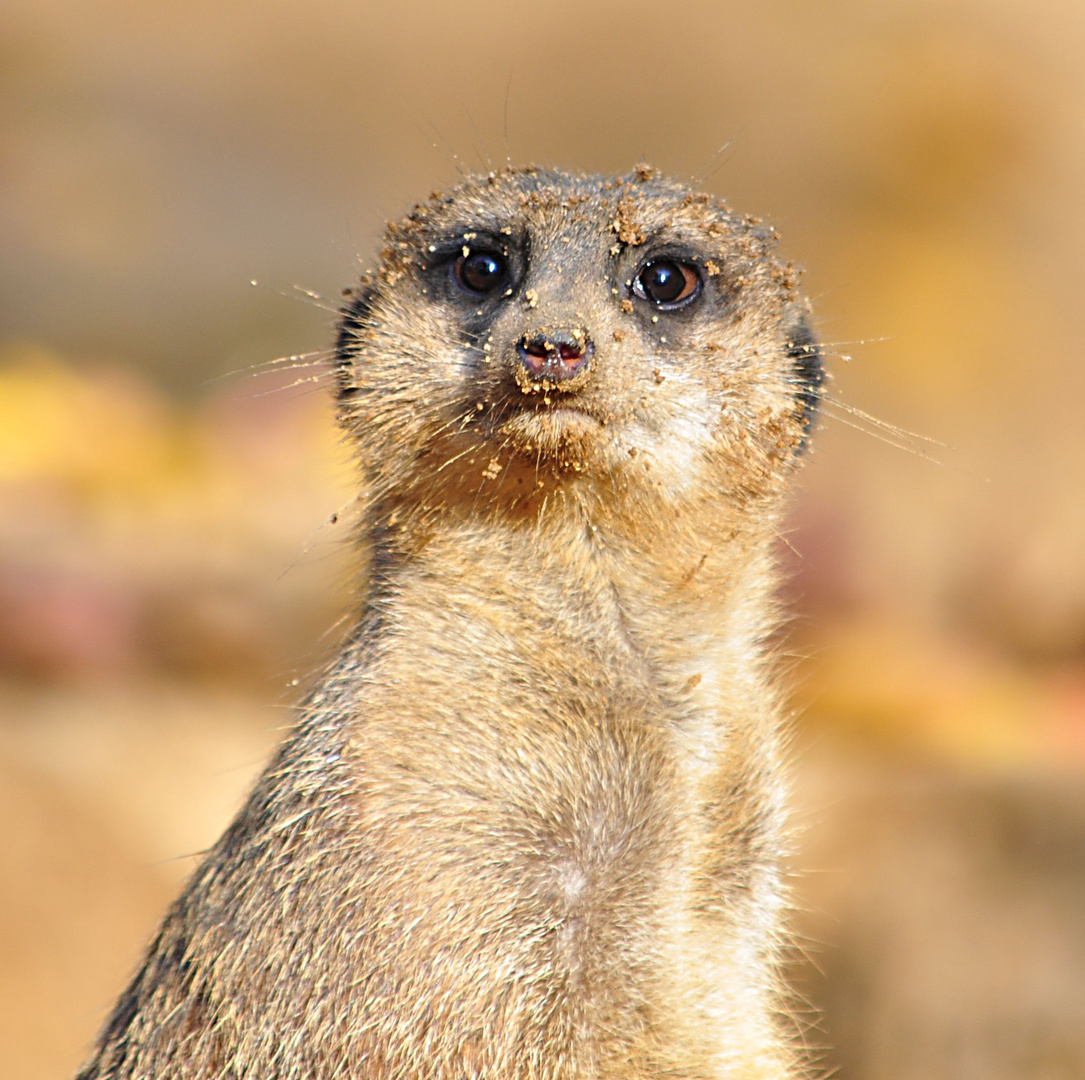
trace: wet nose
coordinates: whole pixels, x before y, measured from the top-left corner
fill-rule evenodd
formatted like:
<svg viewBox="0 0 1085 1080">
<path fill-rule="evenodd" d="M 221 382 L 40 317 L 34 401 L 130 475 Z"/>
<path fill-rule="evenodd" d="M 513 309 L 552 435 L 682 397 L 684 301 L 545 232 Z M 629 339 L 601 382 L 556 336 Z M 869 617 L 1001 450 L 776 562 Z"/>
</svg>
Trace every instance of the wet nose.
<svg viewBox="0 0 1085 1080">
<path fill-rule="evenodd" d="M 552 384 L 557 389 L 576 375 L 587 368 L 594 347 L 586 331 L 580 329 L 564 330 L 541 330 L 525 334 L 518 344 L 518 361 L 522 371 L 531 382 Z"/>
</svg>

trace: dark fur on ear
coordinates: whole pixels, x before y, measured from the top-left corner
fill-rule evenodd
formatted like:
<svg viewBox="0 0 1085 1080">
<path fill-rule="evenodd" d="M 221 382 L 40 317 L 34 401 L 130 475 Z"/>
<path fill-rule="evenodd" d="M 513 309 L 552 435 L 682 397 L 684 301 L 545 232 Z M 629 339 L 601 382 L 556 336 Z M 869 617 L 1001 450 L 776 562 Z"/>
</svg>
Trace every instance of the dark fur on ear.
<svg viewBox="0 0 1085 1080">
<path fill-rule="evenodd" d="M 786 351 L 792 362 L 796 389 L 797 414 L 805 434 L 796 451 L 800 454 L 806 447 L 810 431 L 817 416 L 826 376 L 822 360 L 822 351 L 804 313 L 788 337 Z"/>
<path fill-rule="evenodd" d="M 351 397 L 355 391 L 353 376 L 353 362 L 356 351 L 356 338 L 368 319 L 375 294 L 375 286 L 363 279 L 349 294 L 350 300 L 341 310 L 341 319 L 338 325 L 333 363 L 336 376 L 338 398 L 342 401 Z"/>
</svg>

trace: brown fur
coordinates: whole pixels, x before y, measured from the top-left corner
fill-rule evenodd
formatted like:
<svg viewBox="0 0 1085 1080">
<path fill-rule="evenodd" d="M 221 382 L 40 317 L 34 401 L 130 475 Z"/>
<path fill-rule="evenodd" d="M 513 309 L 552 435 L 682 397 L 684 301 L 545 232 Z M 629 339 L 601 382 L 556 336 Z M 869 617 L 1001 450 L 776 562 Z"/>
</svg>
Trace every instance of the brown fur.
<svg viewBox="0 0 1085 1080">
<path fill-rule="evenodd" d="M 771 545 L 820 385 L 820 369 L 792 272 L 772 257 L 773 233 L 643 168 L 615 181 L 524 169 L 469 180 L 390 227 L 380 269 L 362 282 L 341 326 L 338 367 L 342 422 L 361 464 L 368 507 L 359 538 L 368 573 L 358 626 L 242 811 L 169 913 L 137 977 L 121 999 L 82 1078 L 532 1078 L 785 1078 L 794 1066 L 779 1024 L 780 858 L 784 787 L 778 749 L 778 709 L 763 650 L 773 625 Z M 590 335 L 596 351 L 570 388 L 515 379 L 516 341 L 555 328 Z M 683 311 L 658 312 L 627 287 L 645 258 L 677 251 L 703 269 L 703 294 Z M 507 247 L 515 278 L 506 296 L 467 301 L 452 288 L 446 259 L 484 234 Z"/>
</svg>

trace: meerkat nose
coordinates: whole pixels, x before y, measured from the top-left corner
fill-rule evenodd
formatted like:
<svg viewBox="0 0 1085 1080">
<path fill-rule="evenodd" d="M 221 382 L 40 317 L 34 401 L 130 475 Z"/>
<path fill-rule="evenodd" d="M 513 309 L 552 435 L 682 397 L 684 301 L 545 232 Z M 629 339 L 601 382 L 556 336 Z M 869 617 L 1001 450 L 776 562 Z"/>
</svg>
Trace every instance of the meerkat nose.
<svg viewBox="0 0 1085 1080">
<path fill-rule="evenodd" d="M 523 335 L 518 344 L 518 362 L 524 374 L 534 382 L 546 382 L 556 386 L 571 379 L 586 368 L 594 351 L 594 346 L 585 330 L 577 328 L 558 330 L 540 330 Z"/>
</svg>

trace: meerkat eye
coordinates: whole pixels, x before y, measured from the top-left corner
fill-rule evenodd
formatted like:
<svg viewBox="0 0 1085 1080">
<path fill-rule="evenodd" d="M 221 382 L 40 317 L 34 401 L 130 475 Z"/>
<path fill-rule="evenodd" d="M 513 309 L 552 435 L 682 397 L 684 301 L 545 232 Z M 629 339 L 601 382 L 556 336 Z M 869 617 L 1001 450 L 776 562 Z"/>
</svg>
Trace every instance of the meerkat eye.
<svg viewBox="0 0 1085 1080">
<path fill-rule="evenodd" d="M 493 292 L 504 282 L 507 275 L 507 263 L 502 255 L 486 251 L 471 252 L 465 248 L 465 253 L 458 258 L 453 265 L 453 274 L 458 284 L 469 292 L 480 295 L 485 295 Z"/>
<path fill-rule="evenodd" d="M 693 267 L 670 259 L 660 259 L 649 262 L 641 269 L 633 283 L 633 292 L 640 298 L 652 301 L 659 306 L 668 309 L 681 306 L 691 301 L 700 293 L 701 277 Z"/>
</svg>

